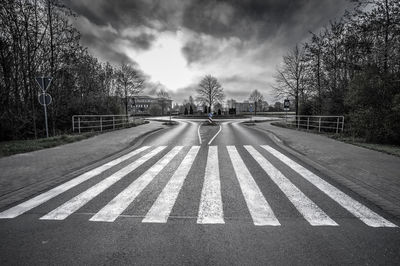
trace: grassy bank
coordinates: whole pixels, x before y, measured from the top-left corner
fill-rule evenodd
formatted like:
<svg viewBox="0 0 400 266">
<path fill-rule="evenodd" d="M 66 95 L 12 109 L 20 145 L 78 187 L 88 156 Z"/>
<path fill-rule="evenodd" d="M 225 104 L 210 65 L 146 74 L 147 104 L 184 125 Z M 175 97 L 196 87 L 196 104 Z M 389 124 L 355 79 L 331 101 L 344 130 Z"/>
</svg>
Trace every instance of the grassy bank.
<svg viewBox="0 0 400 266">
<path fill-rule="evenodd" d="M 3 157 L 21 153 L 31 152 L 34 151 L 53 147 L 74 142 L 89 138 L 95 135 L 103 133 L 113 131 L 111 130 L 101 132 L 97 131 L 85 132 L 81 134 L 65 134 L 58 136 L 48 138 L 34 139 L 26 140 L 6 141 L 0 142 L 0 157 Z M 133 127 L 138 126 L 149 123 L 149 121 L 144 121 L 140 123 L 131 123 L 127 126 L 121 129 Z"/>
<path fill-rule="evenodd" d="M 327 135 L 330 137 L 337 140 L 351 144 L 369 149 L 382 152 L 387 154 L 394 155 L 400 157 L 400 146 L 395 145 L 385 144 L 368 143 L 363 139 L 354 138 L 346 136 L 336 135 Z"/>
<path fill-rule="evenodd" d="M 315 134 L 318 134 L 326 136 L 334 139 L 340 141 L 354 145 L 377 151 L 379 151 L 388 154 L 400 157 L 400 146 L 387 144 L 369 143 L 367 143 L 364 139 L 360 138 L 356 138 L 342 134 L 335 134 L 323 132 L 313 131 L 308 131 L 304 129 L 298 129 L 294 127 L 286 126 L 286 124 L 279 122 L 275 122 L 270 124 L 272 124 L 272 125 L 290 129 L 303 131 Z"/>
<path fill-rule="evenodd" d="M 34 151 L 53 147 L 86 139 L 98 133 L 89 132 L 78 135 L 62 135 L 54 137 L 38 139 L 26 140 L 21 140 L 0 142 L 0 157 L 8 156 L 16 154 Z"/>
</svg>

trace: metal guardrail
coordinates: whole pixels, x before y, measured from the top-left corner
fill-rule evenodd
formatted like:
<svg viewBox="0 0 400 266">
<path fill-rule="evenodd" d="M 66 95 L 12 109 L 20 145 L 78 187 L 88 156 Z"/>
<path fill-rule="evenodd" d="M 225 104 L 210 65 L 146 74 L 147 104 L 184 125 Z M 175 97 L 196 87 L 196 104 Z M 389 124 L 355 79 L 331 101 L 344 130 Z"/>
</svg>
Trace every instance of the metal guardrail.
<svg viewBox="0 0 400 266">
<path fill-rule="evenodd" d="M 139 120 L 139 121 L 143 122 L 143 118 L 139 118 L 135 117 L 136 118 L 129 117 L 125 115 L 72 115 L 72 132 L 78 131 L 80 133 L 83 131 L 90 131 L 97 130 L 101 131 L 106 130 L 113 130 L 124 127 L 128 126 L 135 123 Z"/>
<path fill-rule="evenodd" d="M 343 132 L 344 128 L 344 116 L 307 116 L 301 115 L 297 116 L 285 117 L 285 124 L 299 128 L 310 130 L 314 130 L 318 129 L 318 132 L 325 131 L 335 131 L 336 133 Z"/>
</svg>

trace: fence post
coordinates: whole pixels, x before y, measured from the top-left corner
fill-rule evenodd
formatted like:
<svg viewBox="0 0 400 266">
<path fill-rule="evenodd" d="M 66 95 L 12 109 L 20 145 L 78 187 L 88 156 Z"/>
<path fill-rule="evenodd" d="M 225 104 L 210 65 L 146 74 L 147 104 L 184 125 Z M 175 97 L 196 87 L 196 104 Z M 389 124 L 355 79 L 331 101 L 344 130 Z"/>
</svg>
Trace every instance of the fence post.
<svg viewBox="0 0 400 266">
<path fill-rule="evenodd" d="M 115 116 L 113 116 L 113 130 L 115 130 Z"/>
<path fill-rule="evenodd" d="M 102 128 L 103 130 L 102 125 L 102 116 L 100 116 L 100 129 L 102 133 Z"/>
<path fill-rule="evenodd" d="M 307 132 L 309 129 L 309 118 L 311 117 L 307 117 Z"/>
<path fill-rule="evenodd" d="M 320 133 L 321 125 L 321 117 L 319 117 L 319 131 Z"/>
<path fill-rule="evenodd" d="M 336 133 L 338 133 L 339 127 L 339 118 L 338 116 L 337 121 Z"/>
<path fill-rule="evenodd" d="M 297 127 L 299 130 L 300 121 L 300 117 L 298 117 L 297 122 Z"/>
<path fill-rule="evenodd" d="M 79 135 L 81 132 L 80 119 L 80 117 L 78 117 L 78 127 Z"/>
<path fill-rule="evenodd" d="M 74 123 L 74 117 L 76 116 L 72 116 L 72 126 L 73 132 L 74 134 L 74 128 L 75 130 Z"/>
<path fill-rule="evenodd" d="M 343 133 L 344 129 L 344 115 L 342 118 L 342 128 L 341 132 Z"/>
</svg>

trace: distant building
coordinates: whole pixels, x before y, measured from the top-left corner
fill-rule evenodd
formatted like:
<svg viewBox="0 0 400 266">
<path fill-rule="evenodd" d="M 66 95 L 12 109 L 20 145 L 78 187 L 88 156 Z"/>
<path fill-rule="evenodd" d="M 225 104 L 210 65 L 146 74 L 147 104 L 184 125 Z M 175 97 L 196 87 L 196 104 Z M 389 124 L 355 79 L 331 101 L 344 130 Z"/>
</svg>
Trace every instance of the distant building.
<svg viewBox="0 0 400 266">
<path fill-rule="evenodd" d="M 158 115 L 167 114 L 172 110 L 172 101 L 171 99 L 167 99 L 148 96 L 142 95 L 138 96 L 135 96 L 130 98 L 129 110 L 128 111 L 132 114 L 154 115 Z"/>
<path fill-rule="evenodd" d="M 254 102 L 250 102 L 246 100 L 247 101 L 241 102 L 237 102 L 233 101 L 229 103 L 232 107 L 230 108 L 236 108 L 236 114 L 251 112 L 251 111 L 254 112 L 255 105 Z M 257 112 L 268 111 L 268 104 L 266 101 L 262 101 L 257 103 Z"/>
<path fill-rule="evenodd" d="M 236 102 L 234 106 L 236 106 L 233 108 L 236 108 L 236 113 L 239 114 L 243 112 L 250 112 L 250 108 L 251 104 L 247 101 L 243 101 L 245 102 L 240 103 L 242 102 Z"/>
</svg>

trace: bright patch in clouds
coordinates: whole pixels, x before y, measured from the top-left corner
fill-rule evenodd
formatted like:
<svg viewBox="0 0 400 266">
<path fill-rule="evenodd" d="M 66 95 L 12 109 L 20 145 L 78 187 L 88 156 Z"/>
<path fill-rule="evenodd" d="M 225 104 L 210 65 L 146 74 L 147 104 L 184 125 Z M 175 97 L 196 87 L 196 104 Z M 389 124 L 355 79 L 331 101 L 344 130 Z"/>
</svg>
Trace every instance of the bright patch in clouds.
<svg viewBox="0 0 400 266">
<path fill-rule="evenodd" d="M 277 65 L 281 63 L 283 55 L 296 44 L 300 44 L 310 36 L 309 32 L 317 32 L 337 16 L 342 14 L 346 6 L 350 5 L 348 0 L 309 0 L 305 1 L 281 0 L 218 1 L 212 0 L 174 0 L 162 1 L 138 0 L 134 1 L 118 0 L 110 1 L 64 0 L 78 15 L 75 24 L 82 34 L 82 44 L 89 47 L 91 53 L 101 60 L 110 62 L 116 66 L 122 63 L 131 63 L 136 62 L 149 79 L 145 93 L 151 93 L 159 87 L 164 87 L 175 101 L 180 102 L 195 94 L 195 89 L 204 75 L 211 74 L 219 80 L 225 92 L 227 99 L 232 98 L 241 101 L 248 99 L 250 92 L 255 89 L 259 90 L 269 102 L 274 101 L 276 96 L 272 86 Z"/>
<path fill-rule="evenodd" d="M 125 43 L 125 48 L 128 56 L 138 63 L 143 71 L 151 77 L 151 81 L 155 82 L 159 82 L 164 85 L 169 89 L 174 91 L 178 89 L 186 86 L 193 81 L 195 74 L 193 71 L 189 70 L 186 60 L 181 52 L 182 46 L 181 41 L 182 33 L 178 31 L 177 33 L 165 32 L 159 33 L 155 41 L 149 50 L 145 51 L 135 51 L 135 49 L 131 48 L 128 43 Z"/>
</svg>

